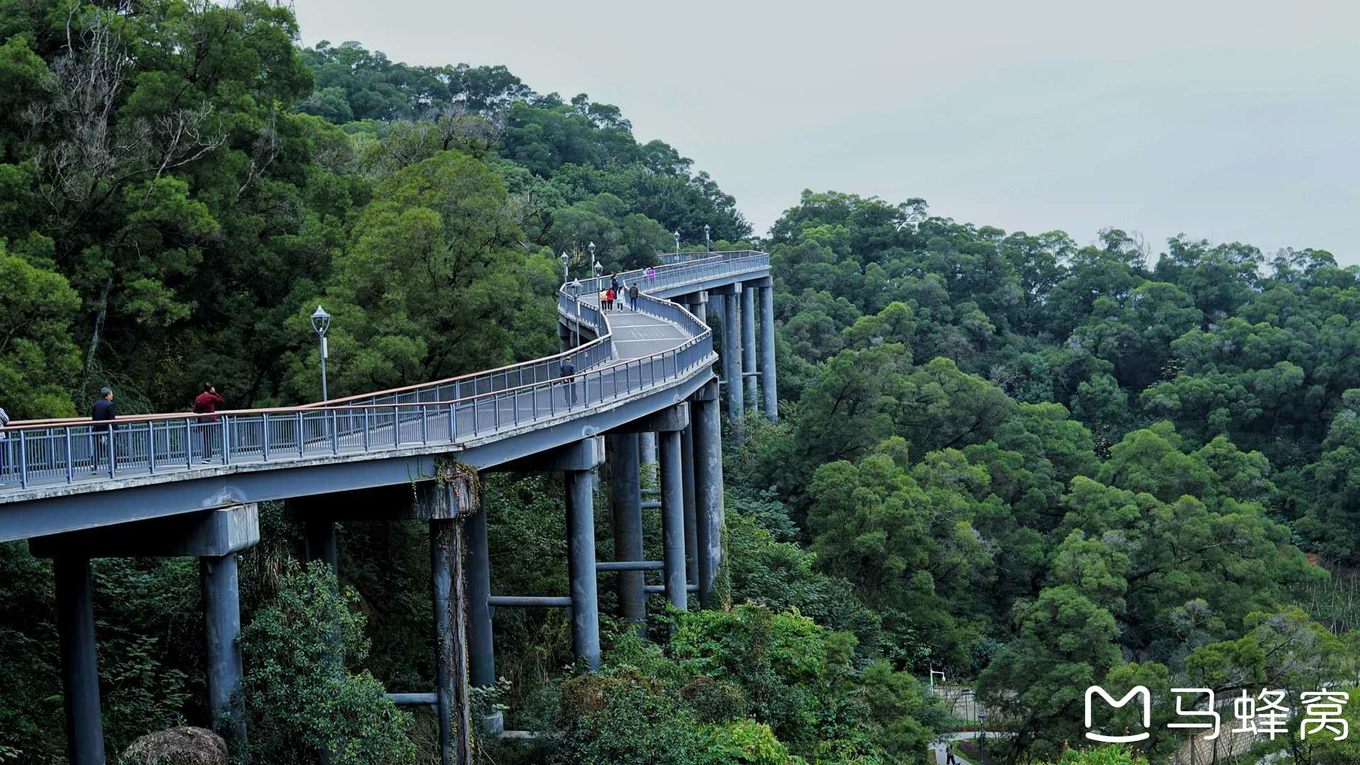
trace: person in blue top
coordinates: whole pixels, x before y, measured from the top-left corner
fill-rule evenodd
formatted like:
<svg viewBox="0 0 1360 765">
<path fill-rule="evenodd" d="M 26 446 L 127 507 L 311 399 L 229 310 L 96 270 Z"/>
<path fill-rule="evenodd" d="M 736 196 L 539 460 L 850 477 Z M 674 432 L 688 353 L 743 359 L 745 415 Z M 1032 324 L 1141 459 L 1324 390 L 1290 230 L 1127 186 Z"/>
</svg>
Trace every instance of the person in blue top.
<svg viewBox="0 0 1360 765">
<path fill-rule="evenodd" d="M 92 426 L 91 430 L 93 443 L 92 450 L 91 473 L 98 472 L 99 463 L 108 447 L 113 428 L 112 422 L 117 416 L 113 390 L 108 387 L 103 387 L 100 392 L 100 397 L 93 403 L 91 418 L 93 422 L 105 422 L 109 424 Z"/>
</svg>

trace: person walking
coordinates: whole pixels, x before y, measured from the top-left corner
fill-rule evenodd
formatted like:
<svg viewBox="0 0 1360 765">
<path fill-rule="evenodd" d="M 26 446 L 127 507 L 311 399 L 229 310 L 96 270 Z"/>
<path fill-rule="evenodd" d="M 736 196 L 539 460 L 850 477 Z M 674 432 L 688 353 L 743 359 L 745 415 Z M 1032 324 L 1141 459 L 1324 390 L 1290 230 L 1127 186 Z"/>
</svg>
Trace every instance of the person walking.
<svg viewBox="0 0 1360 765">
<path fill-rule="evenodd" d="M 574 377 L 576 373 L 574 364 L 570 358 L 564 358 L 561 364 L 559 377 L 563 379 L 566 387 L 565 395 L 566 401 L 568 406 L 574 406 L 577 401 L 577 397 Z"/>
<path fill-rule="evenodd" d="M 625 280 L 620 280 L 620 285 L 618 289 L 618 306 L 615 310 L 625 310 L 630 307 L 629 299 L 628 286 Z"/>
<path fill-rule="evenodd" d="M 205 382 L 202 386 L 202 391 L 193 401 L 192 410 L 195 414 L 206 415 L 198 418 L 198 426 L 201 434 L 202 444 L 202 462 L 206 464 L 212 462 L 215 425 L 218 419 L 215 413 L 218 406 L 225 403 L 223 397 L 215 391 L 215 386 Z"/>
<path fill-rule="evenodd" d="M 108 386 L 101 388 L 99 398 L 93 403 L 91 417 L 92 421 L 107 424 L 91 426 L 92 447 L 91 464 L 91 473 L 97 473 L 101 462 L 108 451 L 113 431 L 112 421 L 116 419 L 117 414 L 113 390 Z M 115 454 L 111 459 L 117 458 Z"/>
<path fill-rule="evenodd" d="M 4 486 L 6 482 L 5 479 L 6 469 L 8 462 L 8 454 L 9 446 L 4 428 L 8 426 L 10 419 L 5 410 L 0 406 L 0 487 Z"/>
<path fill-rule="evenodd" d="M 639 289 L 638 285 L 635 283 L 628 287 L 629 301 L 631 310 L 638 311 Z"/>
<path fill-rule="evenodd" d="M 609 306 L 609 290 L 607 289 L 602 289 L 599 295 L 600 307 L 602 311 L 608 310 Z"/>
<path fill-rule="evenodd" d="M 617 298 L 616 290 L 611 287 L 606 292 L 606 305 L 605 310 L 610 311 L 614 310 L 615 302 Z"/>
</svg>

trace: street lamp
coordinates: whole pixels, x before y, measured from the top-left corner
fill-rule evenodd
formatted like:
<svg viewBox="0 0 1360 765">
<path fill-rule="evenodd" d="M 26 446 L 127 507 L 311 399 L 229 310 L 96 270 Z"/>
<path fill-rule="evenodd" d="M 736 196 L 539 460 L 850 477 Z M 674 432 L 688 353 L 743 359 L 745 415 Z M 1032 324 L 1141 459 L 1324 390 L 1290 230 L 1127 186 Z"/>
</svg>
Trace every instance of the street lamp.
<svg viewBox="0 0 1360 765">
<path fill-rule="evenodd" d="M 568 270 L 569 256 L 564 250 L 560 255 L 560 259 L 562 263 L 564 276 L 563 281 L 565 284 L 569 279 Z"/>
<path fill-rule="evenodd" d="M 677 230 L 673 232 L 673 235 L 675 243 L 675 250 L 677 254 L 679 253 L 681 248 L 680 241 L 680 234 L 677 228 Z"/>
<path fill-rule="evenodd" d="M 311 324 L 319 339 L 322 389 L 322 401 L 328 400 L 326 361 L 328 357 L 328 344 L 326 336 L 332 317 L 318 303 L 318 308 L 311 315 Z"/>
<path fill-rule="evenodd" d="M 580 295 L 580 291 L 582 286 L 580 280 L 573 280 L 568 286 L 569 292 L 573 297 L 576 308 L 575 337 L 575 343 L 573 347 L 580 347 L 580 324 L 581 320 Z"/>
<path fill-rule="evenodd" d="M 710 232 L 711 228 L 709 224 L 705 224 L 704 228 L 705 240 L 706 251 L 711 251 L 711 247 Z"/>
</svg>

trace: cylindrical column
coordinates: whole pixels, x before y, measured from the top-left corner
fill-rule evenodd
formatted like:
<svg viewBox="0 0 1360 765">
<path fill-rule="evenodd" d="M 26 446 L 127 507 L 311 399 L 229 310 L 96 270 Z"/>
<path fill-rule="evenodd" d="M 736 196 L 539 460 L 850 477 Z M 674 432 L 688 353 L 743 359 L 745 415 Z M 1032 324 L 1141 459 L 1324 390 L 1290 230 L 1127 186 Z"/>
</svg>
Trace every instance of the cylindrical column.
<svg viewBox="0 0 1360 765">
<path fill-rule="evenodd" d="M 465 613 L 466 591 L 463 568 L 464 530 L 460 520 L 437 519 L 430 521 L 432 576 L 436 655 L 436 685 L 440 748 L 442 765 L 471 765 L 471 726 Z"/>
<path fill-rule="evenodd" d="M 773 295 L 773 286 L 764 286 L 759 289 L 761 308 L 761 376 L 760 385 L 764 401 L 764 415 L 772 422 L 778 422 L 777 382 L 776 377 L 775 344 Z"/>
<path fill-rule="evenodd" d="M 679 610 L 687 609 L 684 524 L 684 509 L 681 435 L 679 431 L 666 431 L 658 434 L 660 457 L 664 578 L 666 595 L 669 603 Z"/>
<path fill-rule="evenodd" d="M 305 532 L 306 556 L 308 561 L 324 561 L 338 575 L 338 549 L 335 522 L 327 519 L 309 518 L 305 523 Z"/>
<path fill-rule="evenodd" d="M 105 757 L 102 732 L 90 570 L 88 558 L 58 558 L 53 561 L 56 588 L 58 632 L 62 661 L 62 677 L 70 762 L 74 765 L 104 765 Z"/>
<path fill-rule="evenodd" d="M 695 487 L 693 430 L 692 425 L 686 427 L 681 433 L 685 536 L 686 562 L 686 582 L 697 582 L 698 576 Z"/>
<path fill-rule="evenodd" d="M 707 300 L 696 300 L 690 304 L 689 308 L 691 313 L 693 313 L 699 321 L 707 323 Z"/>
<path fill-rule="evenodd" d="M 697 530 L 698 585 L 700 602 L 703 608 L 714 608 L 720 606 L 713 595 L 721 558 L 724 515 L 722 450 L 718 403 L 714 400 L 691 401 L 692 420 L 694 435 Z"/>
<path fill-rule="evenodd" d="M 494 686 L 496 679 L 492 617 L 489 603 L 490 593 L 490 570 L 486 507 L 484 503 L 479 503 L 479 510 L 465 520 L 465 528 L 468 538 L 468 571 L 469 671 L 471 684 L 475 687 L 487 687 Z"/>
<path fill-rule="evenodd" d="M 742 343 L 743 359 L 742 366 L 745 395 L 744 401 L 747 408 L 755 409 L 758 405 L 756 372 L 755 287 L 739 287 L 741 298 L 742 330 Z"/>
<path fill-rule="evenodd" d="M 568 470 L 564 472 L 568 523 L 568 550 L 573 646 L 574 654 L 591 670 L 598 670 L 600 662 L 600 647 L 593 506 L 590 471 L 580 470 Z"/>
<path fill-rule="evenodd" d="M 639 433 L 640 456 L 640 460 L 643 465 L 649 465 L 656 464 L 656 440 L 655 433 Z"/>
<path fill-rule="evenodd" d="M 734 432 L 739 428 L 739 421 L 743 414 L 743 387 L 741 371 L 742 359 L 741 349 L 740 300 L 739 294 L 724 295 L 725 312 L 723 325 L 724 344 L 722 350 L 722 364 L 728 413 Z"/>
<path fill-rule="evenodd" d="M 610 435 L 610 467 L 612 526 L 616 561 L 637 561 L 644 560 L 639 463 L 639 434 Z M 619 571 L 615 576 L 621 616 L 640 625 L 640 631 L 645 632 L 646 610 L 643 571 Z"/>
<path fill-rule="evenodd" d="M 204 606 L 209 706 L 212 716 L 214 730 L 226 740 L 233 751 L 244 749 L 246 738 L 245 720 L 240 692 L 243 678 L 242 657 L 238 641 L 241 629 L 237 553 L 231 552 L 224 556 L 200 558 L 200 581 Z"/>
</svg>

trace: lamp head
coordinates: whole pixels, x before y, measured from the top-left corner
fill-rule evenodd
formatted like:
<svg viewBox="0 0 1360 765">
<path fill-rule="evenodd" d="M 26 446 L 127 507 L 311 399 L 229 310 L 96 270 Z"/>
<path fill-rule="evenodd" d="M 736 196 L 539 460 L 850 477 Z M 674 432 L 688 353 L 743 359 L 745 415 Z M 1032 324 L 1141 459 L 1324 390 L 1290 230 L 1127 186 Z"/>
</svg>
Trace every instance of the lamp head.
<svg viewBox="0 0 1360 765">
<path fill-rule="evenodd" d="M 328 329 L 331 319 L 331 315 L 326 312 L 319 304 L 316 311 L 311 314 L 311 323 L 316 333 L 320 336 L 324 336 Z"/>
</svg>

